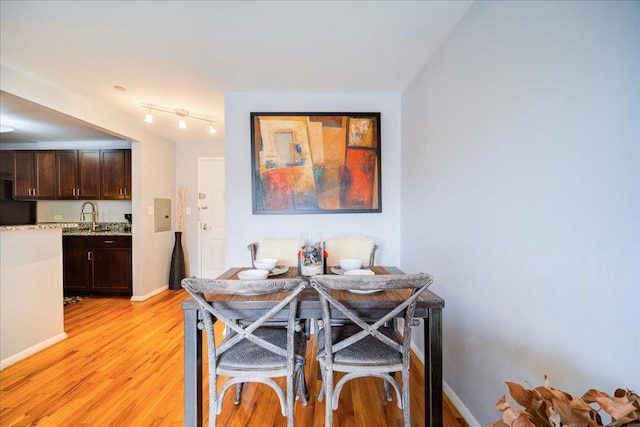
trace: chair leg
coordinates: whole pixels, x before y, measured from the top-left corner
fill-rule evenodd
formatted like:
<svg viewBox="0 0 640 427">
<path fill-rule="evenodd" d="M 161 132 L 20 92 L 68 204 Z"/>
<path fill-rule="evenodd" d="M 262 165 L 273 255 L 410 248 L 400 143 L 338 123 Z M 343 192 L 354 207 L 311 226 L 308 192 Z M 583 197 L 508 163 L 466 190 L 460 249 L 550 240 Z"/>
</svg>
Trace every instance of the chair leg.
<svg viewBox="0 0 640 427">
<path fill-rule="evenodd" d="M 389 382 L 385 380 L 384 381 L 384 389 L 385 397 L 387 401 L 392 401 L 392 396 Z"/>
<path fill-rule="evenodd" d="M 333 403 L 333 372 L 327 372 L 323 379 L 323 387 L 325 391 L 326 396 L 325 403 L 325 427 L 332 427 Z"/>
<path fill-rule="evenodd" d="M 298 390 L 298 394 L 303 405 L 307 406 L 309 398 L 309 395 L 306 383 L 304 372 L 304 365 L 299 364 L 297 369 L 296 376 L 296 389 Z"/>
<path fill-rule="evenodd" d="M 286 407 L 287 427 L 294 427 L 294 405 L 295 397 L 294 378 L 287 376 L 286 383 L 287 390 L 286 391 Z"/>
<path fill-rule="evenodd" d="M 243 383 L 237 383 L 235 389 L 234 404 L 237 405 L 239 404 L 241 400 L 241 396 L 243 385 Z"/>
<path fill-rule="evenodd" d="M 402 371 L 402 406 L 404 422 L 404 427 L 411 427 L 410 410 L 410 403 L 409 399 L 410 387 L 410 376 L 408 367 L 405 367 Z"/>
<path fill-rule="evenodd" d="M 217 383 L 217 375 L 212 375 L 209 380 L 212 384 L 210 382 L 209 391 L 209 427 L 216 427 L 217 413 L 218 406 Z"/>
<path fill-rule="evenodd" d="M 322 401 L 324 399 L 325 389 L 325 378 L 323 366 L 324 365 L 320 364 L 321 382 L 321 388 L 317 398 L 318 401 Z"/>
</svg>

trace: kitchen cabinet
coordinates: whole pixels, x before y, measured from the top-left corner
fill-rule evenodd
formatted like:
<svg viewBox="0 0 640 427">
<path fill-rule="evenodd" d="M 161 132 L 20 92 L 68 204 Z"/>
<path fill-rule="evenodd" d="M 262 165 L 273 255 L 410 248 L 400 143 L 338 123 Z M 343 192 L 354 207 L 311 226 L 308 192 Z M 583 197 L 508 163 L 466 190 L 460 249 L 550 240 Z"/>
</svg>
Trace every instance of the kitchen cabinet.
<svg viewBox="0 0 640 427">
<path fill-rule="evenodd" d="M 28 151 L 14 151 L 13 198 L 29 200 L 54 199 L 56 195 L 56 170 L 55 151 L 51 150 L 43 151 Z"/>
<path fill-rule="evenodd" d="M 131 236 L 63 236 L 63 286 L 65 295 L 91 295 L 132 296 L 132 288 Z"/>
<path fill-rule="evenodd" d="M 100 196 L 100 150 L 56 150 L 57 181 L 56 186 L 57 190 L 56 199 L 98 199 Z"/>
<path fill-rule="evenodd" d="M 13 173 L 13 151 L 0 151 L 0 178 L 7 178 L 12 179 Z"/>
<path fill-rule="evenodd" d="M 101 178 L 101 188 L 100 199 L 131 200 L 131 150 L 119 149 L 111 150 L 100 150 Z"/>
</svg>

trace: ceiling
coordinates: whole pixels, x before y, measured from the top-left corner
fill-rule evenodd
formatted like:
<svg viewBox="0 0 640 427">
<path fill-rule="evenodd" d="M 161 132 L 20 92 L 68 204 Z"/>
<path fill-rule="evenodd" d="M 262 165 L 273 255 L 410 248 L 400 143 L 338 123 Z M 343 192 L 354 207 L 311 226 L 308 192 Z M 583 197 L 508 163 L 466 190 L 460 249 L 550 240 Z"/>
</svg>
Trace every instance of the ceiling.
<svg viewBox="0 0 640 427">
<path fill-rule="evenodd" d="M 222 135 L 224 130 L 224 95 L 228 92 L 327 93 L 401 93 L 470 6 L 472 1 L 361 1 L 354 1 L 54 1 L 0 1 L 0 52 L 2 65 L 37 78 L 75 96 L 89 98 L 123 114 L 142 121 L 146 112 L 139 104 L 148 103 L 171 109 L 185 109 L 194 114 L 213 117 Z M 208 123 L 196 120 L 187 120 L 187 130 L 178 130 L 176 115 L 157 112 L 150 130 L 177 142 L 200 141 L 208 137 Z M 41 133 L 34 129 L 26 138 L 98 137 L 96 129 L 80 130 L 67 115 L 55 120 L 46 109 L 42 114 L 61 126 Z M 2 94 L 2 117 L 21 113 L 23 120 L 30 116 L 40 122 L 45 121 L 38 108 L 20 106 L 16 99 L 6 103 L 7 94 Z M 123 86 L 127 91 L 117 91 L 114 86 Z"/>
</svg>

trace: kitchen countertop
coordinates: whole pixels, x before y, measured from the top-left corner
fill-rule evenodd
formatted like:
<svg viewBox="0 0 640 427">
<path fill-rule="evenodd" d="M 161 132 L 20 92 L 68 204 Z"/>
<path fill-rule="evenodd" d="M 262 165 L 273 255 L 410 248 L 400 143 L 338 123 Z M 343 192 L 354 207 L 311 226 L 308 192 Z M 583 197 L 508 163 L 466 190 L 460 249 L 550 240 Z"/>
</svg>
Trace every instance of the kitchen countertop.
<svg viewBox="0 0 640 427">
<path fill-rule="evenodd" d="M 130 236 L 133 234 L 129 231 L 123 231 L 123 227 L 114 227 L 106 230 L 92 231 L 78 225 L 78 223 L 42 223 L 38 224 L 12 225 L 6 225 L 0 226 L 0 231 L 17 231 L 38 230 L 55 229 L 62 228 L 62 236 Z"/>
<path fill-rule="evenodd" d="M 130 236 L 133 234 L 130 232 L 126 232 L 117 230 L 101 231 L 93 231 L 82 229 L 73 229 L 71 230 L 63 230 L 63 236 Z"/>
<path fill-rule="evenodd" d="M 74 228 L 78 226 L 76 223 L 47 223 L 45 224 L 38 224 L 16 225 L 6 225 L 0 226 L 0 231 L 15 231 L 38 230 L 50 229 L 63 228 Z"/>
</svg>

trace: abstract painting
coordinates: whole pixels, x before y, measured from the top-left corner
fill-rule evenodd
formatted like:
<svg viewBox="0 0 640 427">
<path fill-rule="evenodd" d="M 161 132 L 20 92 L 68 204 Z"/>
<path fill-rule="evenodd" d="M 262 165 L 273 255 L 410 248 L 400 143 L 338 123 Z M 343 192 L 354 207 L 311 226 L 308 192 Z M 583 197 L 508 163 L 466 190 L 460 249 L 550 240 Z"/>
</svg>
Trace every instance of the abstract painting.
<svg viewBox="0 0 640 427">
<path fill-rule="evenodd" d="M 251 113 L 253 214 L 367 213 L 381 211 L 381 174 L 380 113 Z"/>
</svg>

